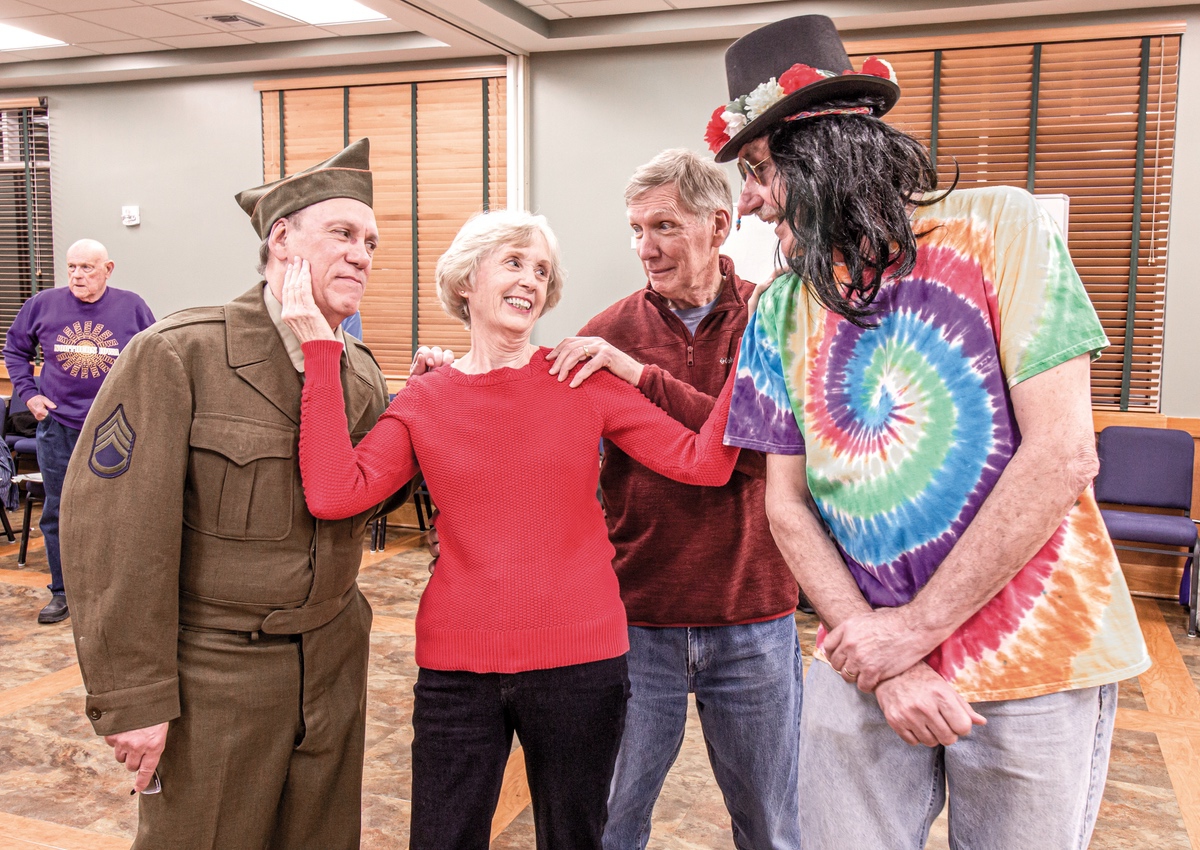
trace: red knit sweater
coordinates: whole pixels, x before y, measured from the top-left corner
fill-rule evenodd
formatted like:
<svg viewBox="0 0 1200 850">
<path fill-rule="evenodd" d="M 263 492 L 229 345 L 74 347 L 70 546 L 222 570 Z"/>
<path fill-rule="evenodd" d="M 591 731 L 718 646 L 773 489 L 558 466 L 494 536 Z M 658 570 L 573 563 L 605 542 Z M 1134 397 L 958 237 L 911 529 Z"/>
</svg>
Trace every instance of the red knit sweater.
<svg viewBox="0 0 1200 850">
<path fill-rule="evenodd" d="M 597 498 L 599 440 L 603 436 L 655 471 L 693 484 L 723 485 L 729 478 L 739 451 L 722 445 L 732 382 L 728 382 L 713 413 L 699 435 L 676 422 L 631 387 L 603 370 L 574 390 L 548 373 L 547 349 L 540 349 L 526 367 L 470 375 L 448 367 L 411 380 L 359 446 L 350 445 L 339 375 L 340 343 L 331 340 L 305 343 L 306 380 L 303 393 L 300 459 L 308 507 L 319 518 L 341 518 L 361 512 L 393 492 L 420 468 L 439 509 L 440 557 L 420 602 L 416 622 L 416 662 L 427 669 L 515 672 L 595 661 L 620 655 L 629 649 L 626 619 L 612 565 L 613 550 Z"/>
</svg>

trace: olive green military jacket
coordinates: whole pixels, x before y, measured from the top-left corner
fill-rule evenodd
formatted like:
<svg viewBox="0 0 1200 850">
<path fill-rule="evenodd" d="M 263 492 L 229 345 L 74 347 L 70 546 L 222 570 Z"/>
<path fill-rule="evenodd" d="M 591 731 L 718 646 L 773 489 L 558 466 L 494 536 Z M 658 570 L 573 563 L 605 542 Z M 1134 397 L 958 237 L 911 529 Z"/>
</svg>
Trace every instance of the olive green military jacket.
<svg viewBox="0 0 1200 850">
<path fill-rule="evenodd" d="M 301 381 L 265 308 L 260 284 L 224 306 L 189 309 L 175 314 L 137 335 L 122 353 L 91 408 L 65 479 L 60 542 L 77 652 L 87 692 L 86 710 L 98 735 L 151 726 L 178 717 L 177 635 L 180 625 L 272 634 L 299 634 L 330 622 L 357 592 L 356 580 L 368 512 L 343 521 L 318 521 L 306 509 L 298 461 Z M 388 390 L 369 349 L 348 336 L 342 369 L 346 414 L 355 443 L 364 436 L 385 408 Z"/>
</svg>

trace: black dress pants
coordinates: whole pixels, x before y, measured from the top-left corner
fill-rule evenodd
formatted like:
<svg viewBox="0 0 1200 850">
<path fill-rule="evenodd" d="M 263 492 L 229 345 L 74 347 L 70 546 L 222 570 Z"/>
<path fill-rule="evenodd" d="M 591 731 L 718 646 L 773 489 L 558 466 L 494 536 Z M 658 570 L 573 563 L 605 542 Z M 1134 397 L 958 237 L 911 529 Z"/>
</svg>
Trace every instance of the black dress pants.
<svg viewBox="0 0 1200 850">
<path fill-rule="evenodd" d="M 414 691 L 412 766 L 413 781 L 410 850 L 486 850 L 514 731 L 523 745 L 539 850 L 599 850 L 607 813 L 607 796 L 624 725 L 626 703 L 630 690 L 624 655 L 611 659 L 563 667 L 506 674 L 420 669 Z"/>
</svg>

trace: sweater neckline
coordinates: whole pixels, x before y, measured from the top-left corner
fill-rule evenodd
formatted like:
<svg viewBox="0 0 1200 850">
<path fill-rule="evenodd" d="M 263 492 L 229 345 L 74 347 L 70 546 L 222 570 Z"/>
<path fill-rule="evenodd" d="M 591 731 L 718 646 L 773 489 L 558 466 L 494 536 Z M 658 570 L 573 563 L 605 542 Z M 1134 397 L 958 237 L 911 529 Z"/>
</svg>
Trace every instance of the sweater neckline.
<svg viewBox="0 0 1200 850">
<path fill-rule="evenodd" d="M 502 367 L 482 373 L 467 373 L 451 367 L 438 371 L 446 374 L 451 383 L 468 386 L 473 385 L 477 386 L 503 383 L 528 378 L 540 371 L 548 371 L 549 364 L 544 355 L 551 350 L 543 345 L 535 350 L 527 364 L 520 368 Z"/>
</svg>

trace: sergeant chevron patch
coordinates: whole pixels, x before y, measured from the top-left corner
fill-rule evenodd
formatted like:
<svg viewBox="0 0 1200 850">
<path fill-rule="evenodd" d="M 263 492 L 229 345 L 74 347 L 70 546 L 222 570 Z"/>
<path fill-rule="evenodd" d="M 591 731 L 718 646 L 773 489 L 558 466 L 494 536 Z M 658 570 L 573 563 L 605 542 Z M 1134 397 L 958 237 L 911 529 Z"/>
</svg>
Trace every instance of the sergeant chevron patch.
<svg viewBox="0 0 1200 850">
<path fill-rule="evenodd" d="M 129 469 L 132 457 L 136 435 L 125 414 L 122 405 L 118 405 L 116 409 L 96 428 L 93 446 L 89 460 L 89 468 L 98 476 L 104 478 L 117 478 Z"/>
</svg>

